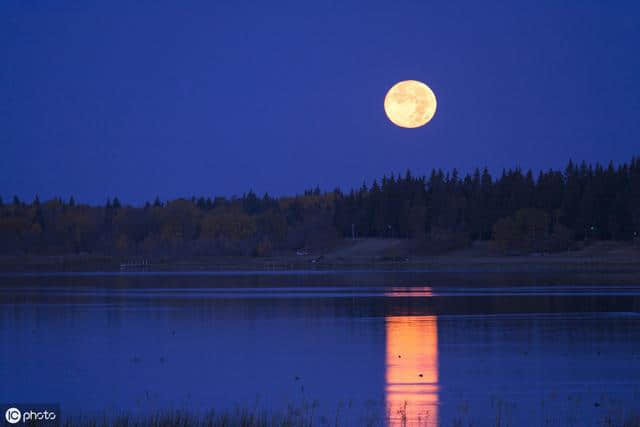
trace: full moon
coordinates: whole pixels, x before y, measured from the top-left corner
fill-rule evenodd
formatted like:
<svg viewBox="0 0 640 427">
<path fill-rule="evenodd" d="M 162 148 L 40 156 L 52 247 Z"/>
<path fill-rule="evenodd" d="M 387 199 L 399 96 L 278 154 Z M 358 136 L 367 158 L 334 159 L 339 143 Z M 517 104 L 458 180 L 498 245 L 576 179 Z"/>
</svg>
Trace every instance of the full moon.
<svg viewBox="0 0 640 427">
<path fill-rule="evenodd" d="M 415 128 L 423 126 L 431 120 L 435 113 L 437 104 L 435 95 L 431 89 L 425 84 L 421 82 L 413 80 L 407 80 L 396 83 L 387 93 L 384 102 L 384 107 L 386 114 L 391 122 L 400 127 L 409 128 Z"/>
</svg>

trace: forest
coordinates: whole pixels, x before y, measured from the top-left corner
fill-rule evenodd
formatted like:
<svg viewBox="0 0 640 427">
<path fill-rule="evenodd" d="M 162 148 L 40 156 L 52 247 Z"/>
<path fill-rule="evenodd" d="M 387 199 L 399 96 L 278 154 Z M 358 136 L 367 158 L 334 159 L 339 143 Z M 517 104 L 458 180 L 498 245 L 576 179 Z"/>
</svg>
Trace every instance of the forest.
<svg viewBox="0 0 640 427">
<path fill-rule="evenodd" d="M 567 250 L 577 243 L 601 240 L 639 241 L 640 229 L 640 158 L 635 157 L 629 162 L 615 166 L 569 162 L 563 170 L 542 171 L 537 175 L 519 168 L 505 170 L 495 178 L 486 168 L 461 176 L 456 169 L 450 171 L 434 170 L 427 176 L 415 176 L 410 172 L 388 176 L 347 192 L 336 189 L 327 193 L 315 188 L 298 195 L 281 197 L 259 196 L 251 190 L 240 197 L 195 197 L 164 201 L 158 198 L 141 206 L 123 205 L 118 198 L 109 199 L 100 207 L 58 198 L 42 201 L 36 196 L 29 203 L 14 196 L 12 200 L 0 200 L 0 254 L 46 255 L 80 253 L 113 255 L 182 256 L 218 255 L 269 256 L 303 249 L 318 252 L 329 250 L 346 238 L 395 238 L 410 239 L 417 253 L 439 253 L 469 245 L 472 241 L 490 241 L 492 248 L 503 255 Z"/>
</svg>

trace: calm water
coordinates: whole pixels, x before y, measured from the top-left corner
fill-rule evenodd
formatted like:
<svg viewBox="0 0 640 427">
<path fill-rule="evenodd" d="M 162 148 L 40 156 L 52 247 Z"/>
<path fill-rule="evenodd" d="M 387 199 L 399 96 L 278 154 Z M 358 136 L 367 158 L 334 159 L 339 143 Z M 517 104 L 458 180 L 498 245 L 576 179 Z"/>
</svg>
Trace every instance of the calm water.
<svg viewBox="0 0 640 427">
<path fill-rule="evenodd" d="M 616 424 L 640 407 L 640 286 L 572 285 L 570 278 L 563 279 L 474 276 L 471 280 L 425 273 L 377 273 L 369 272 L 260 274 L 239 273 L 5 275 L 0 277 L 0 402 L 59 402 L 64 415 L 144 414 L 171 408 L 201 412 L 238 406 L 278 411 L 289 406 L 312 406 L 318 423 L 357 425 L 372 418 L 398 425 L 405 415 L 409 425 L 448 425 L 458 420 L 484 425 L 501 420 L 517 425 L 597 425 L 608 417 Z"/>
</svg>

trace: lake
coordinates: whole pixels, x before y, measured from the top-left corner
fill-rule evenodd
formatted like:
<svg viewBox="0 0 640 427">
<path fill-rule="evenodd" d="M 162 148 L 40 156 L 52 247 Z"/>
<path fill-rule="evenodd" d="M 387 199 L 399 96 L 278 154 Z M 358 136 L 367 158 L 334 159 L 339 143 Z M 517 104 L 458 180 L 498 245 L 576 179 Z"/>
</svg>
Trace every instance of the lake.
<svg viewBox="0 0 640 427">
<path fill-rule="evenodd" d="M 640 408 L 640 286 L 574 283 L 570 277 L 468 273 L 436 274 L 426 272 L 314 271 L 300 272 L 3 274 L 0 278 L 0 402 L 59 403 L 63 416 L 110 417 L 125 413 L 141 416 L 174 409 L 199 414 L 212 410 L 304 411 L 318 425 L 470 425 L 616 425 L 637 415 Z"/>
</svg>

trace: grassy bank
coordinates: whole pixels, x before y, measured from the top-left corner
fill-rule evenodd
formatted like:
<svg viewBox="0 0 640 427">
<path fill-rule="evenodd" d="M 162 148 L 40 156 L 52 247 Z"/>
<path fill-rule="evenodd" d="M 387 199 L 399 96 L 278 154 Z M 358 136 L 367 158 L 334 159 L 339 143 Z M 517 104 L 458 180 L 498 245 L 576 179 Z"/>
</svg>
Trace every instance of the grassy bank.
<svg viewBox="0 0 640 427">
<path fill-rule="evenodd" d="M 505 272 L 612 273 L 622 273 L 640 275 L 640 249 L 638 245 L 612 242 L 590 245 L 574 251 L 506 256 L 492 252 L 488 244 L 474 245 L 465 249 L 429 256 L 413 252 L 407 241 L 398 239 L 364 239 L 359 241 L 345 241 L 341 247 L 334 250 L 320 253 L 292 253 L 266 257 L 234 256 L 191 256 L 187 257 L 117 256 L 89 254 L 70 254 L 54 256 L 30 255 L 0 256 L 0 272 L 47 272 L 100 271 L 110 272 L 125 271 L 232 271 L 237 270 L 260 271 L 313 270 L 413 270 L 443 272 Z"/>
<path fill-rule="evenodd" d="M 482 422 L 472 421 L 473 417 L 462 410 L 448 421 L 436 421 L 426 416 L 416 420 L 409 419 L 400 411 L 392 417 L 388 415 L 382 416 L 364 416 L 355 420 L 338 414 L 334 417 L 315 416 L 312 406 L 305 409 L 291 408 L 282 413 L 272 413 L 246 409 L 238 409 L 227 412 L 213 412 L 200 416 L 184 411 L 175 411 L 144 416 L 122 415 L 114 417 L 67 417 L 60 425 L 67 427 L 77 426 L 82 427 L 162 427 L 166 426 L 179 427 L 274 427 L 351 426 L 374 427 L 392 426 L 405 427 L 472 427 L 476 426 L 495 427 L 516 427 L 524 424 L 512 420 L 502 406 L 495 408 L 495 414 Z M 640 413 L 637 409 L 620 413 L 603 415 L 586 423 L 581 421 L 578 413 L 564 417 L 547 416 L 540 424 L 526 424 L 544 427 L 579 426 L 626 427 L 640 427 Z"/>
</svg>

